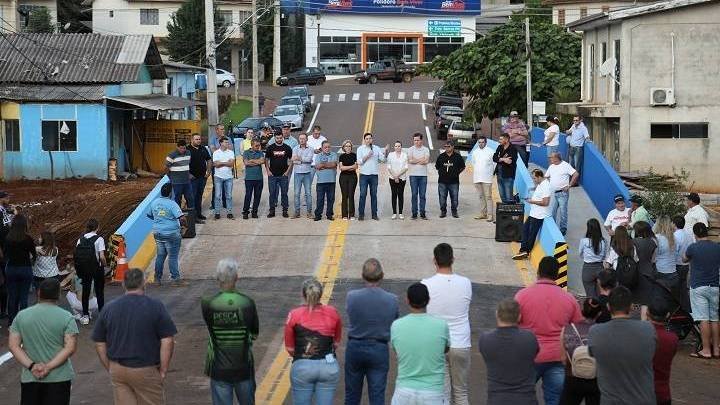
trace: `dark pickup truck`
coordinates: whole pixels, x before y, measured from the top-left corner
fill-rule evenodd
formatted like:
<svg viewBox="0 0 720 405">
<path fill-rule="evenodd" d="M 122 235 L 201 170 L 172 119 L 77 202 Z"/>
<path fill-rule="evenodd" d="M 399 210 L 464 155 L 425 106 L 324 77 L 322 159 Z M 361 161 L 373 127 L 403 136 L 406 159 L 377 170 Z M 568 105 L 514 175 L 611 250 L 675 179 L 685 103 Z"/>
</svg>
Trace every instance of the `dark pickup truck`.
<svg viewBox="0 0 720 405">
<path fill-rule="evenodd" d="M 393 60 L 382 60 L 375 63 L 365 71 L 358 72 L 355 76 L 355 80 L 359 83 L 369 83 L 373 84 L 380 80 L 391 80 L 396 83 L 403 82 L 407 83 L 411 82 L 416 73 L 415 67 L 404 63 L 403 61 Z"/>
</svg>

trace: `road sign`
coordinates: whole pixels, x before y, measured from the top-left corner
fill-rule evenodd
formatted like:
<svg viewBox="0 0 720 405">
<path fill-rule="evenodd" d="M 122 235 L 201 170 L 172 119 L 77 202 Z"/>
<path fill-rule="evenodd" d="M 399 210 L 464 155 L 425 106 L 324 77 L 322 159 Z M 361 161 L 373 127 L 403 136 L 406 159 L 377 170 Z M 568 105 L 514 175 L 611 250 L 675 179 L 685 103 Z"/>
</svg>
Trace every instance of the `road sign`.
<svg viewBox="0 0 720 405">
<path fill-rule="evenodd" d="M 454 36 L 452 37 L 460 36 L 461 28 L 461 19 L 428 19 L 427 22 L 427 30 L 428 36 L 434 36 L 432 37 L 443 36 Z"/>
<path fill-rule="evenodd" d="M 546 102 L 542 101 L 533 101 L 532 104 L 533 114 L 536 115 L 545 115 L 546 113 Z"/>
</svg>

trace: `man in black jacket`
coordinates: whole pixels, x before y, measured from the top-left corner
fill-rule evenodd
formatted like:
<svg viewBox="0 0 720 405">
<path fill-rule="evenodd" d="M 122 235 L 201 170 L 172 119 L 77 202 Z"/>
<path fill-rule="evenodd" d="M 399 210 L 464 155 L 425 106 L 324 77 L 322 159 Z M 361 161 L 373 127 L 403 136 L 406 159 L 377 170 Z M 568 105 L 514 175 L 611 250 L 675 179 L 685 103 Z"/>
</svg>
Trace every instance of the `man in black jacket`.
<svg viewBox="0 0 720 405">
<path fill-rule="evenodd" d="M 439 155 L 436 161 L 435 166 L 439 176 L 438 181 L 438 192 L 441 211 L 440 218 L 445 218 L 447 215 L 447 202 L 448 192 L 450 195 L 452 217 L 459 218 L 457 210 L 458 206 L 459 184 L 459 175 L 465 168 L 465 161 L 460 155 L 454 152 L 454 145 L 452 141 L 448 140 L 445 144 L 445 152 Z"/>
<path fill-rule="evenodd" d="M 515 177 L 518 158 L 518 153 L 516 148 L 510 143 L 508 134 L 501 134 L 499 138 L 500 143 L 493 157 L 493 161 L 497 163 L 496 172 L 499 192 L 502 203 L 507 204 L 511 204 L 516 203 L 513 191 Z"/>
</svg>

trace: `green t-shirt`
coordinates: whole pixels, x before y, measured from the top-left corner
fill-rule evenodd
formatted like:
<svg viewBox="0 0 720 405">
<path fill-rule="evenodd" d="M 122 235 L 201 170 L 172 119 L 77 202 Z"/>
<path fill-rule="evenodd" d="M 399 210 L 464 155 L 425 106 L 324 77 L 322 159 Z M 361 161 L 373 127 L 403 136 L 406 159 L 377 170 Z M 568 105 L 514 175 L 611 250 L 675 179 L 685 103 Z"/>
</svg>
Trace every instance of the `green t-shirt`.
<svg viewBox="0 0 720 405">
<path fill-rule="evenodd" d="M 391 343 L 397 354 L 398 362 L 398 371 L 396 386 L 411 389 L 443 392 L 444 388 L 445 360 L 445 351 L 449 344 L 449 329 L 446 321 L 426 314 L 410 314 L 393 322 L 391 329 Z"/>
<path fill-rule="evenodd" d="M 69 312 L 53 304 L 39 303 L 19 312 L 10 327 L 11 332 L 20 334 L 24 350 L 35 363 L 46 363 L 53 359 L 58 352 L 64 347 L 64 335 L 77 335 L 79 331 L 75 320 Z M 27 368 L 22 368 L 21 383 L 38 382 L 49 383 L 69 381 L 74 378 L 74 371 L 69 358 L 65 363 L 54 369 L 42 380 L 37 380 Z"/>
</svg>

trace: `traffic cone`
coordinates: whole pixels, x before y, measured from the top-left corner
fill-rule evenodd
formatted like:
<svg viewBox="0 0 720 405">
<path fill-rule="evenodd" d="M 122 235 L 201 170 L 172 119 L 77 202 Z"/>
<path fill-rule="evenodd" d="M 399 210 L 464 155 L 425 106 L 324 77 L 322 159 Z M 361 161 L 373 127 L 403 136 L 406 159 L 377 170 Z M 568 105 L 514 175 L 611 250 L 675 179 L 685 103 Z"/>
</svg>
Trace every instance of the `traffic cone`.
<svg viewBox="0 0 720 405">
<path fill-rule="evenodd" d="M 120 239 L 118 243 L 118 250 L 115 271 L 113 277 L 113 281 L 118 282 L 123 282 L 125 272 L 128 270 L 128 265 L 126 255 L 126 249 L 124 239 Z"/>
</svg>

